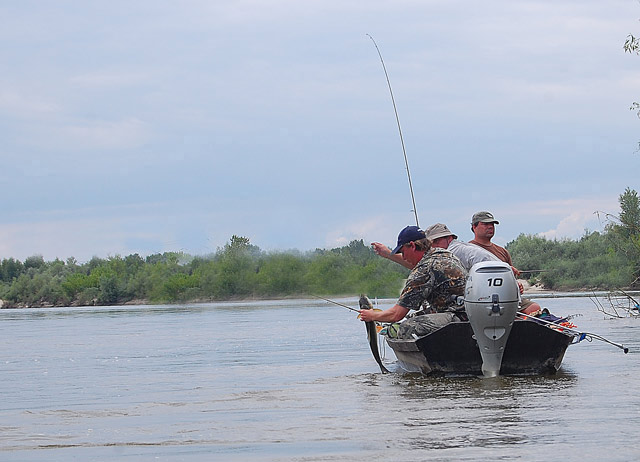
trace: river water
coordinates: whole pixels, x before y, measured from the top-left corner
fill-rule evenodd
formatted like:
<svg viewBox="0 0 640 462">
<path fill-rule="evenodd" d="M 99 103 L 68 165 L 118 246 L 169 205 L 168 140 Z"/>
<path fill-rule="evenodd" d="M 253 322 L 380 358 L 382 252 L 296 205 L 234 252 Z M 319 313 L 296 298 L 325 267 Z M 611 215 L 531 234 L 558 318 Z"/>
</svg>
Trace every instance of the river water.
<svg viewBox="0 0 640 462">
<path fill-rule="evenodd" d="M 385 364 L 396 373 L 381 375 L 369 351 L 364 326 L 350 311 L 323 301 L 298 300 L 187 305 L 0 310 L 0 461 L 56 461 L 349 461 L 396 460 L 405 461 L 588 460 L 633 461 L 640 459 L 640 319 L 605 319 L 588 298 L 540 299 L 555 315 L 578 315 L 572 321 L 582 330 L 596 333 L 630 348 L 629 354 L 602 342 L 583 342 L 569 347 L 560 372 L 553 376 L 478 378 L 431 378 L 398 372 L 393 353 L 387 346 Z M 379 307 L 388 308 L 394 301 L 384 299 Z M 355 298 L 339 300 L 356 307 Z"/>
</svg>

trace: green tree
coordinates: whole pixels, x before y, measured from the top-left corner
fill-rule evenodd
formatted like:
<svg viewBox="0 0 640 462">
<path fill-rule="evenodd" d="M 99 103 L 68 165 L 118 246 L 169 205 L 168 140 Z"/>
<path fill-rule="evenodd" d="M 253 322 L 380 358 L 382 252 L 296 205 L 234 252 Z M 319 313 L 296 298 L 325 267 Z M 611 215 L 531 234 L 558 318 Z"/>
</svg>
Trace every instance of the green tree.
<svg viewBox="0 0 640 462">
<path fill-rule="evenodd" d="M 214 260 L 215 264 L 213 269 L 206 278 L 210 292 L 206 294 L 215 298 L 240 297 L 253 295 L 255 285 L 259 269 L 257 260 L 260 255 L 259 248 L 249 243 L 249 238 L 233 235 L 229 242 L 217 254 Z"/>
<path fill-rule="evenodd" d="M 36 255 L 29 257 L 25 260 L 24 265 L 25 270 L 27 270 L 31 268 L 38 269 L 44 266 L 45 262 L 43 256 L 39 255 Z"/>
<path fill-rule="evenodd" d="M 3 259 L 0 265 L 0 280 L 7 282 L 11 282 L 11 281 L 19 276 L 24 270 L 23 264 L 19 261 L 12 258 L 7 259 Z"/>
<path fill-rule="evenodd" d="M 640 201 L 635 190 L 628 188 L 619 196 L 620 215 L 605 214 L 609 221 L 603 233 L 595 232 L 587 232 L 580 240 L 548 240 L 540 236 L 522 235 L 506 246 L 512 255 L 516 267 L 523 269 L 543 269 L 542 273 L 534 273 L 530 275 L 531 282 L 539 282 L 550 289 L 576 289 L 589 288 L 610 289 L 622 287 L 631 287 L 638 282 L 640 271 Z"/>
<path fill-rule="evenodd" d="M 640 201 L 636 191 L 627 187 L 624 192 L 624 193 L 619 196 L 619 202 L 621 210 L 619 218 L 624 234 L 628 237 L 640 235 Z"/>
<path fill-rule="evenodd" d="M 617 223 L 612 224 L 612 230 L 620 236 L 617 248 L 627 256 L 633 268 L 633 272 L 637 282 L 640 278 L 640 200 L 636 191 L 627 187 L 624 192 L 619 196 L 620 214 L 617 218 Z"/>
<path fill-rule="evenodd" d="M 164 280 L 160 289 L 160 293 L 163 301 L 168 302 L 186 301 L 189 299 L 189 295 L 197 295 L 197 289 L 200 283 L 199 278 L 197 275 L 179 272 L 171 275 L 165 280 Z"/>
<path fill-rule="evenodd" d="M 311 260 L 308 270 L 305 276 L 305 283 L 309 289 L 313 293 L 325 295 L 347 294 L 353 290 L 347 283 L 348 261 L 337 252 L 325 252 L 327 253 L 318 254 Z"/>
<path fill-rule="evenodd" d="M 304 274 L 306 270 L 306 265 L 304 260 L 299 256 L 286 253 L 274 253 L 263 258 L 259 267 L 256 277 L 258 295 L 270 296 L 284 295 L 286 296 L 305 293 L 306 289 L 304 281 Z"/>
<path fill-rule="evenodd" d="M 61 287 L 63 291 L 69 298 L 74 299 L 82 292 L 88 288 L 98 288 L 99 284 L 97 275 L 90 275 L 78 272 L 67 275 L 61 283 Z"/>
</svg>

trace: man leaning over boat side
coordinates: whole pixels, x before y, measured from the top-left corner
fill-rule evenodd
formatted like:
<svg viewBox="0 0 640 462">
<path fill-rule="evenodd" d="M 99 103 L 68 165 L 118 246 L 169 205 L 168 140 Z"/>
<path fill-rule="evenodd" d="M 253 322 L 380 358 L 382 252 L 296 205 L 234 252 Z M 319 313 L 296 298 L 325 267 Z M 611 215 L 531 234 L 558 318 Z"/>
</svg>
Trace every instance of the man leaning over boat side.
<svg viewBox="0 0 640 462">
<path fill-rule="evenodd" d="M 452 252 L 455 256 L 459 258 L 465 270 L 469 272 L 472 266 L 476 263 L 486 261 L 500 261 L 498 257 L 479 246 L 469 243 L 463 242 L 458 240 L 457 236 L 450 231 L 447 226 L 441 223 L 437 223 L 429 226 L 423 234 L 431 242 L 431 246 L 446 249 Z M 398 254 L 393 254 L 391 250 L 383 244 L 376 242 L 371 244 L 376 254 L 400 264 L 410 269 L 415 266 L 405 260 Z"/>
<path fill-rule="evenodd" d="M 412 310 L 418 310 L 427 302 L 430 308 L 430 313 L 408 319 L 399 325 L 397 337 L 411 339 L 413 335 L 424 336 L 449 323 L 459 321 L 457 313 L 463 309 L 457 304 L 458 297 L 463 297 L 467 273 L 459 259 L 447 249 L 432 247 L 424 232 L 416 226 L 409 226 L 400 231 L 396 248 L 390 252 L 394 255 L 401 254 L 403 259 L 413 268 L 398 300 L 394 306 L 384 311 L 360 310 L 361 321 L 399 322 Z"/>
<path fill-rule="evenodd" d="M 489 211 L 480 211 L 473 215 L 471 221 L 471 229 L 474 234 L 474 239 L 469 243 L 479 246 L 495 255 L 502 261 L 508 263 L 511 267 L 516 277 L 520 275 L 520 271 L 516 268 L 513 265 L 511 256 L 507 249 L 496 244 L 490 241 L 495 234 L 495 225 L 499 223 Z M 541 311 L 541 306 L 537 303 L 525 298 L 521 298 L 520 311 L 526 314 L 532 315 Z M 522 295 L 523 289 L 523 285 L 519 282 L 518 283 Z"/>
</svg>

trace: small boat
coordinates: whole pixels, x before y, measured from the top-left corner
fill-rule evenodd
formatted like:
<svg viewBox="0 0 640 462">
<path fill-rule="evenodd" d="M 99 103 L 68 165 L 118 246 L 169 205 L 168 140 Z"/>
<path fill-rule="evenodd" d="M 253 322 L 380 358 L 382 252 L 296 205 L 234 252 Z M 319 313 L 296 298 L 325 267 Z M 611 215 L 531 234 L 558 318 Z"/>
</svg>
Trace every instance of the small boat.
<svg viewBox="0 0 640 462">
<path fill-rule="evenodd" d="M 464 310 L 469 320 L 450 323 L 424 336 L 411 339 L 385 338 L 388 344 L 394 352 L 402 369 L 411 372 L 420 372 L 427 375 L 483 375 L 487 377 L 506 375 L 552 374 L 559 370 L 568 346 L 585 338 L 602 340 L 629 352 L 626 348 L 594 334 L 578 332 L 565 320 L 550 316 L 551 321 L 518 313 L 519 289 L 510 265 L 500 262 L 484 262 L 474 265 L 470 270 L 465 289 Z"/>
<path fill-rule="evenodd" d="M 455 322 L 447 325 L 432 333 L 418 339 L 408 340 L 385 338 L 388 344 L 394 352 L 401 367 L 408 372 L 421 372 L 426 375 L 482 375 L 483 359 L 470 322 Z M 552 374 L 558 371 L 568 346 L 574 342 L 576 335 L 564 329 L 560 330 L 529 319 L 516 319 L 513 323 L 504 351 L 499 370 L 500 375 Z"/>
</svg>

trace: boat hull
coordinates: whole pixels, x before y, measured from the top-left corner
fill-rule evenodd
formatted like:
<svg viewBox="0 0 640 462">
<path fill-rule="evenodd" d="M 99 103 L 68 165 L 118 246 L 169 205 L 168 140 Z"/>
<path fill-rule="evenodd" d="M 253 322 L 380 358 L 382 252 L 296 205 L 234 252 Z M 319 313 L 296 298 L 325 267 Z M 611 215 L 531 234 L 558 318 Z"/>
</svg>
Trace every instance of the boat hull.
<svg viewBox="0 0 640 462">
<path fill-rule="evenodd" d="M 415 340 L 387 339 L 388 344 L 393 350 L 401 366 L 406 370 L 431 375 L 482 375 L 482 359 L 470 322 L 457 322 L 449 324 L 430 334 Z M 515 320 L 505 348 L 500 369 L 500 375 L 552 374 L 558 371 L 567 348 L 572 342 L 574 337 L 533 321 L 523 320 Z"/>
</svg>

